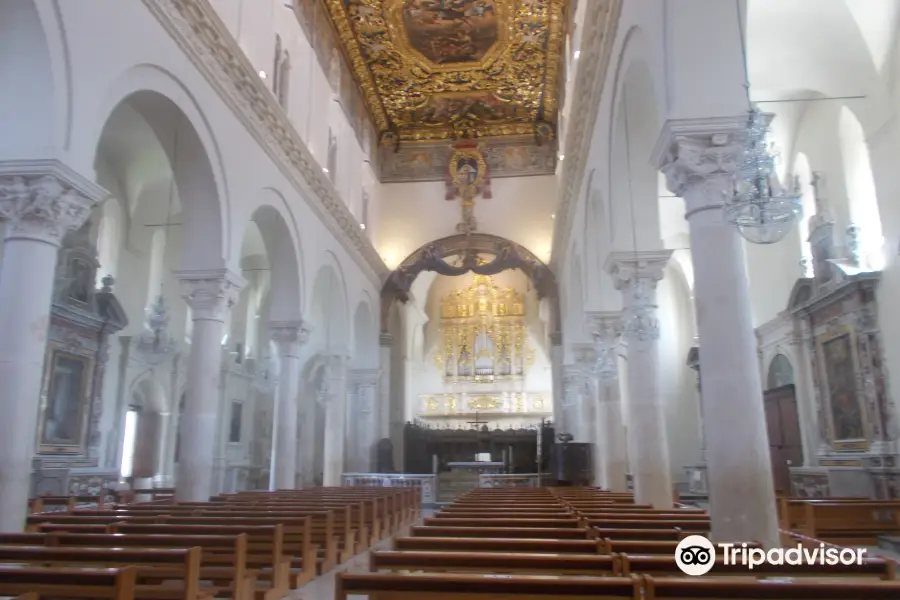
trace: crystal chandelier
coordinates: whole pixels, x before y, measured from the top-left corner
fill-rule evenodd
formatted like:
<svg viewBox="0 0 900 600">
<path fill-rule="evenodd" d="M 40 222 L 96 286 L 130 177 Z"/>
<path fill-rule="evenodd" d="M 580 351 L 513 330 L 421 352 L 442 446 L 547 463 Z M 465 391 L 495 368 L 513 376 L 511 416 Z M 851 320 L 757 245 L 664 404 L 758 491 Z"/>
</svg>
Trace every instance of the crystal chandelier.
<svg viewBox="0 0 900 600">
<path fill-rule="evenodd" d="M 799 219 L 802 212 L 802 194 L 797 181 L 791 190 L 784 189 L 779 183 L 775 169 L 775 156 L 766 140 L 769 129 L 768 120 L 751 100 L 747 51 L 741 7 L 741 0 L 736 0 L 738 26 L 743 60 L 746 95 L 749 107 L 741 162 L 734 177 L 733 190 L 724 192 L 724 210 L 727 220 L 736 226 L 741 235 L 749 242 L 757 244 L 773 244 L 783 239 Z"/>
<path fill-rule="evenodd" d="M 735 175 L 733 191 L 725 192 L 724 207 L 726 217 L 738 230 L 747 241 L 757 244 L 771 244 L 782 240 L 794 226 L 802 213 L 802 193 L 796 183 L 792 190 L 785 190 L 778 182 L 775 170 L 775 158 L 766 140 L 769 128 L 765 118 L 755 105 L 751 105 L 747 122 L 742 161 Z"/>
<path fill-rule="evenodd" d="M 169 322 L 168 308 L 161 290 L 152 304 L 148 309 L 145 321 L 145 330 L 137 338 L 137 349 L 154 363 L 173 353 L 176 349 L 176 342 L 168 333 L 167 329 Z"/>
</svg>

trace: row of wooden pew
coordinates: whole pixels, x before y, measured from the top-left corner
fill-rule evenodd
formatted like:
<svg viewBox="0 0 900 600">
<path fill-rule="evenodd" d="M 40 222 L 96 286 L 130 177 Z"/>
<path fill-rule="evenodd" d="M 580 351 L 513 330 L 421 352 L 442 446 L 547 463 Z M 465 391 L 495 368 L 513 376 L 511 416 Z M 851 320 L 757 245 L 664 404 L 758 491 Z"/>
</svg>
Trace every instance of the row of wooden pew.
<svg viewBox="0 0 900 600">
<path fill-rule="evenodd" d="M 821 600 L 900 600 L 900 587 L 893 562 L 872 558 L 859 565 L 769 565 L 756 567 L 751 573 L 744 565 L 727 565 L 720 556 L 707 576 L 687 578 L 676 565 L 675 553 L 679 540 L 691 534 L 709 535 L 710 519 L 704 510 L 688 508 L 661 510 L 635 504 L 630 494 L 616 494 L 592 488 L 540 488 L 536 489 L 480 489 L 468 493 L 411 529 L 408 536 L 394 538 L 392 549 L 371 551 L 368 573 L 338 573 L 336 583 L 336 600 L 358 595 L 381 598 L 405 597 L 426 600 L 481 598 L 524 600 L 544 595 L 564 598 L 643 599 L 669 598 L 682 600 L 739 598 L 775 600 L 801 598 Z M 754 541 L 747 541 L 748 547 L 759 547 Z"/>
<path fill-rule="evenodd" d="M 214 497 L 208 502 L 175 502 L 172 498 L 145 503 L 119 504 L 69 512 L 33 513 L 27 517 L 24 532 L 0 533 L 0 597 L 33 592 L 45 597 L 169 600 L 203 600 L 226 597 L 235 600 L 279 600 L 283 596 L 418 519 L 421 510 L 419 490 L 375 488 L 315 488 L 300 490 L 238 493 Z"/>
</svg>

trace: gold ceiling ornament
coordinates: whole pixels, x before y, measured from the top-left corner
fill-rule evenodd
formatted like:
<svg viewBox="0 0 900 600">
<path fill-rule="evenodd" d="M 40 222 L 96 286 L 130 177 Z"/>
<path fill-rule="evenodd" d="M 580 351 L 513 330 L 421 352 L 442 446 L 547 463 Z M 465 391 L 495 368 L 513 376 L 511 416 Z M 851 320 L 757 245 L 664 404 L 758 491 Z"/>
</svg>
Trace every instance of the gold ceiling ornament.
<svg viewBox="0 0 900 600">
<path fill-rule="evenodd" d="M 400 142 L 519 135 L 539 136 L 542 142 L 555 128 L 558 98 L 560 59 L 565 41 L 567 0 L 323 0 L 384 145 L 395 145 Z"/>
<path fill-rule="evenodd" d="M 486 161 L 479 147 L 468 145 L 457 145 L 450 159 L 449 166 L 450 185 L 453 191 L 448 196 L 451 200 L 457 195 L 461 198 L 462 220 L 457 226 L 457 232 L 462 233 L 472 233 L 478 229 L 474 215 L 475 198 L 481 192 L 485 198 L 491 198 Z"/>
</svg>

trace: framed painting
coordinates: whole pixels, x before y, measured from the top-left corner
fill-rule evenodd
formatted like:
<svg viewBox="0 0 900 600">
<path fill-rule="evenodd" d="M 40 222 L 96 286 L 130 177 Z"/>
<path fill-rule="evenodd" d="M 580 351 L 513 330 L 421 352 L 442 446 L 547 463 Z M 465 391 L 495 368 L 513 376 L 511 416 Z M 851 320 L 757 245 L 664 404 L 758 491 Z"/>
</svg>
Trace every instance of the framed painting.
<svg viewBox="0 0 900 600">
<path fill-rule="evenodd" d="M 48 346 L 38 426 L 38 452 L 46 454 L 80 454 L 84 450 L 86 418 L 91 401 L 93 374 L 93 359 L 91 355 L 73 352 L 52 341 Z"/>
<path fill-rule="evenodd" d="M 845 326 L 818 338 L 817 342 L 822 378 L 824 383 L 823 396 L 826 402 L 828 423 L 832 446 L 836 449 L 864 449 L 868 447 L 868 429 L 864 402 L 857 383 L 857 357 L 854 332 L 849 327 Z"/>
</svg>

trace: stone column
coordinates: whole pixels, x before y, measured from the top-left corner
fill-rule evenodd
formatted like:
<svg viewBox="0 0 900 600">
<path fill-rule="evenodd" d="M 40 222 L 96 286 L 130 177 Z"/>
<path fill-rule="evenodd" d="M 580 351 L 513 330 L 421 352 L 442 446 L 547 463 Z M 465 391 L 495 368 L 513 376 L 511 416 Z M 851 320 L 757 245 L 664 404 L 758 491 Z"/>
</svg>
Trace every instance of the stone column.
<svg viewBox="0 0 900 600">
<path fill-rule="evenodd" d="M 321 400 L 325 405 L 326 412 L 325 421 L 325 433 L 323 469 L 323 486 L 341 486 L 344 461 L 345 422 L 347 389 L 346 372 L 346 358 L 342 356 L 331 356 L 324 377 L 326 383 L 326 389 L 322 390 Z"/>
<path fill-rule="evenodd" d="M 273 447 L 270 475 L 270 489 L 294 489 L 296 485 L 298 407 L 298 399 L 301 365 L 301 348 L 308 342 L 309 330 L 302 321 L 280 321 L 270 323 L 269 327 L 271 335 L 277 347 L 279 363 L 279 371 L 275 394 L 275 401 L 272 449 Z"/>
<path fill-rule="evenodd" d="M 377 412 L 377 439 L 390 438 L 391 434 L 391 388 L 390 384 L 391 364 L 391 349 L 393 342 L 393 336 L 388 333 L 381 333 L 380 337 L 379 358 L 380 370 L 383 375 L 380 379 Z"/>
<path fill-rule="evenodd" d="M 564 427 L 564 417 L 562 407 L 564 402 L 563 397 L 563 362 L 562 337 L 560 332 L 552 332 L 549 336 L 551 345 L 550 352 L 552 387 L 552 396 L 553 422 L 556 433 L 562 432 Z"/>
<path fill-rule="evenodd" d="M 757 540 L 769 548 L 779 545 L 778 526 L 762 392 L 762 382 L 757 360 L 757 343 L 753 328 L 748 277 L 742 239 L 736 228 L 725 219 L 721 208 L 723 195 L 732 189 L 732 177 L 742 158 L 742 140 L 745 133 L 746 113 L 730 118 L 673 120 L 666 123 L 656 150 L 656 160 L 666 177 L 669 190 L 684 199 L 690 228 L 698 333 L 702 345 L 699 354 L 702 383 L 701 396 L 707 454 L 708 480 L 713 537 L 718 541 Z"/>
<path fill-rule="evenodd" d="M 640 504 L 650 504 L 659 509 L 673 507 L 673 491 L 666 430 L 659 383 L 658 344 L 658 323 L 656 319 L 656 283 L 663 278 L 663 270 L 672 253 L 669 249 L 656 251 L 614 252 L 607 259 L 606 268 L 613 277 L 617 288 L 622 291 L 625 320 L 623 332 L 628 344 L 628 419 L 629 427 L 627 444 L 636 502 Z M 637 329 L 636 316 L 641 319 L 642 329 Z"/>
<path fill-rule="evenodd" d="M 0 161 L 0 217 L 5 223 L 4 251 L 0 277 L 0 430 L 0 532 L 20 532 L 23 528 L 30 488 L 31 463 L 36 449 L 37 420 L 42 389 L 43 370 L 58 249 L 65 234 L 82 226 L 96 203 L 107 195 L 104 190 L 56 161 Z"/>
<path fill-rule="evenodd" d="M 591 315 L 591 325 L 597 348 L 597 367 L 596 371 L 597 385 L 597 417 L 598 449 L 602 487 L 615 492 L 627 492 L 627 474 L 628 470 L 619 381 L 618 350 L 622 326 L 622 316 L 620 312 L 598 312 Z"/>
<path fill-rule="evenodd" d="M 217 426 L 222 380 L 221 376 L 222 342 L 227 315 L 237 301 L 243 282 L 242 277 L 225 269 L 204 271 L 180 271 L 173 273 L 182 285 L 182 295 L 192 310 L 193 327 L 187 377 L 186 395 L 180 435 L 180 453 L 176 483 L 176 498 L 181 501 L 207 501 L 212 491 Z"/>
</svg>

